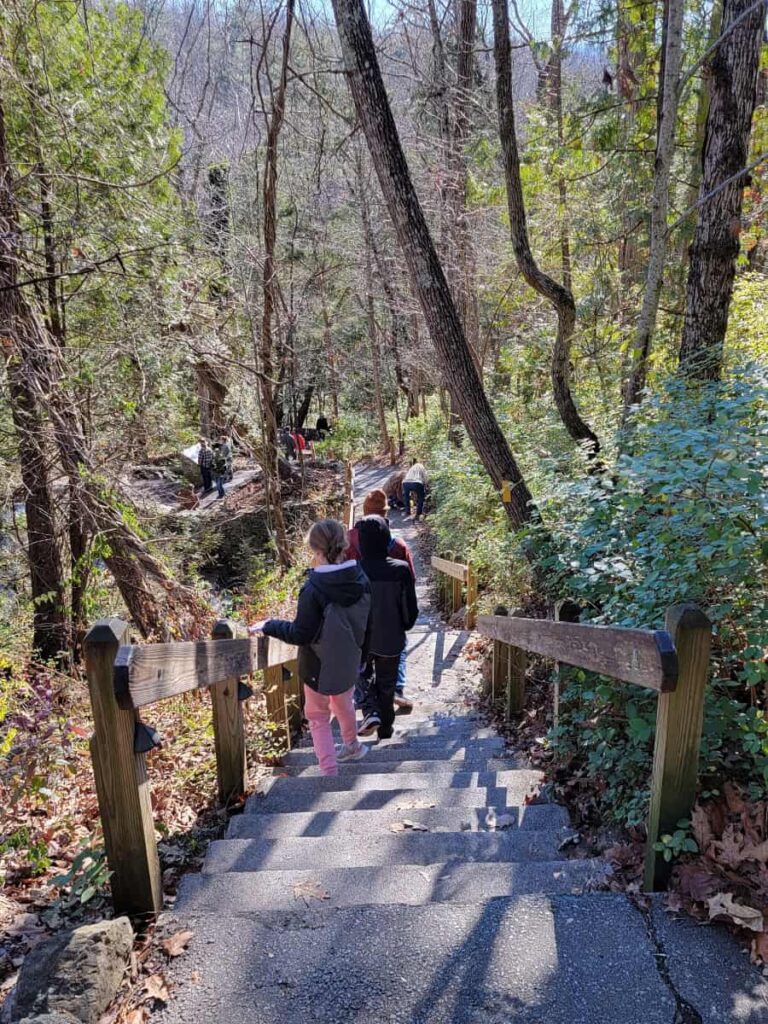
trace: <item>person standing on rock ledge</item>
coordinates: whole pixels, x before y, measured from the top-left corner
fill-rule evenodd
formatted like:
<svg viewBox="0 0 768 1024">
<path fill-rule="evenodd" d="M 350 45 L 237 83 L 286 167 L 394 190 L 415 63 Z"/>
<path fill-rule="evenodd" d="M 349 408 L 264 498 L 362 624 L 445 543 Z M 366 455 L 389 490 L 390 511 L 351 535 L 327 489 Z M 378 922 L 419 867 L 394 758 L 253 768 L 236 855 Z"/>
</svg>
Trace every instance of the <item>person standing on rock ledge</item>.
<svg viewBox="0 0 768 1024">
<path fill-rule="evenodd" d="M 347 535 L 342 523 L 327 518 L 314 524 L 306 538 L 312 557 L 312 567 L 299 594 L 295 621 L 273 619 L 251 627 L 251 632 L 261 631 L 286 643 L 298 646 L 298 672 L 304 687 L 305 711 L 321 773 L 326 776 L 338 775 L 338 762 L 361 760 L 369 749 L 358 740 L 354 701 L 354 690 L 361 664 L 366 660 L 372 599 L 370 582 L 356 561 L 345 558 Z M 338 749 L 334 745 L 331 723 L 332 715 L 338 719 L 343 743 Z"/>
<path fill-rule="evenodd" d="M 212 480 L 213 454 L 206 438 L 200 438 L 198 456 L 197 460 L 202 480 L 203 493 L 207 493 L 211 490 L 213 485 Z"/>
</svg>

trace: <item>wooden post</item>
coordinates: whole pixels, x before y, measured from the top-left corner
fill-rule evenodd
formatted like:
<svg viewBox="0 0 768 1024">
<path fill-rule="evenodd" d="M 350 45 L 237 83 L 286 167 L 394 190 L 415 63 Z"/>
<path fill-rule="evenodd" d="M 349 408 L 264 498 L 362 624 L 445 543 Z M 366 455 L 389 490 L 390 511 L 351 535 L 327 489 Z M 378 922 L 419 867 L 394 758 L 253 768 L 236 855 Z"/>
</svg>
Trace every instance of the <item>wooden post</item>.
<svg viewBox="0 0 768 1024">
<path fill-rule="evenodd" d="M 520 648 L 509 645 L 507 659 L 507 696 L 506 719 L 509 720 L 523 711 L 525 704 L 525 676 L 527 661 L 526 652 Z"/>
<path fill-rule="evenodd" d="M 648 892 L 665 886 L 671 867 L 653 848 L 660 834 L 674 831 L 677 821 L 690 815 L 696 793 L 699 752 L 702 729 L 705 691 L 708 676 L 711 641 L 711 622 L 699 608 L 691 604 L 680 604 L 667 609 L 665 627 L 673 639 L 678 657 L 678 683 L 674 691 L 659 694 L 645 862 L 644 885 Z"/>
<path fill-rule="evenodd" d="M 275 733 L 278 749 L 283 751 L 289 748 L 289 741 L 290 729 L 287 721 L 286 704 L 284 697 L 283 664 L 263 669 L 263 681 L 268 718 L 278 727 Z"/>
<path fill-rule="evenodd" d="M 213 713 L 213 726 L 217 767 L 218 797 L 220 803 L 225 805 L 244 794 L 246 786 L 246 751 L 242 707 L 238 697 L 238 677 L 231 677 L 210 687 Z M 236 639 L 236 633 L 231 623 L 225 620 L 215 622 L 212 632 L 213 639 Z"/>
<path fill-rule="evenodd" d="M 555 606 L 555 621 L 568 622 L 580 622 L 581 607 L 575 602 L 567 598 L 557 602 Z M 559 725 L 559 719 L 561 684 L 561 670 L 560 663 L 556 661 L 553 679 L 553 729 L 557 729 Z"/>
<path fill-rule="evenodd" d="M 490 690 L 492 703 L 495 703 L 497 691 L 497 687 L 502 685 L 506 686 L 506 665 L 507 653 L 503 642 L 494 640 L 493 645 L 492 668 L 491 686 Z M 494 615 L 508 616 L 508 609 L 502 605 L 498 605 L 494 610 Z"/>
<path fill-rule="evenodd" d="M 509 660 L 510 646 L 500 641 L 494 640 L 493 649 L 493 663 L 492 686 L 491 698 L 494 703 L 507 693 L 509 670 Z"/>
<path fill-rule="evenodd" d="M 463 603 L 462 594 L 462 581 L 453 577 L 451 580 L 451 612 L 456 613 L 461 608 Z"/>
<path fill-rule="evenodd" d="M 475 569 L 469 564 L 467 579 L 467 607 L 466 626 L 468 630 L 472 630 L 476 627 L 477 615 L 478 590 L 477 575 Z"/>
<path fill-rule="evenodd" d="M 90 748 L 111 879 L 112 897 L 116 913 L 135 917 L 158 914 L 162 908 L 162 883 L 151 809 L 150 789 L 146 772 L 145 754 L 134 753 L 134 735 L 137 718 L 135 710 L 120 709 L 114 694 L 113 667 L 118 647 L 127 641 L 127 624 L 118 619 L 98 620 L 85 637 L 84 654 L 94 725 Z"/>
<path fill-rule="evenodd" d="M 290 678 L 286 684 L 287 718 L 288 716 L 289 738 L 300 729 L 302 720 L 302 691 L 301 684 L 298 674 L 298 661 L 294 660 L 285 666 L 290 673 Z"/>
</svg>

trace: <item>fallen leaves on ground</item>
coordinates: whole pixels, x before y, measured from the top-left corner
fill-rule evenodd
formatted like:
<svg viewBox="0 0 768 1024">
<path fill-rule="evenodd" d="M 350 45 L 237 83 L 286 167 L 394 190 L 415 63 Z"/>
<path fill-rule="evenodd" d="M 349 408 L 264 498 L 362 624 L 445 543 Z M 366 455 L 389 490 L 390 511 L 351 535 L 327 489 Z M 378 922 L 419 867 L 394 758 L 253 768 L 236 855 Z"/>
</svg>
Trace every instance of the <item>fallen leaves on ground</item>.
<svg viewBox="0 0 768 1024">
<path fill-rule="evenodd" d="M 724 918 L 734 924 L 752 931 L 762 932 L 764 924 L 763 915 L 761 911 L 753 907 L 737 904 L 730 893 L 721 892 L 716 894 L 707 900 L 710 920 Z"/>
<path fill-rule="evenodd" d="M 315 899 L 321 901 L 329 900 L 331 896 L 330 892 L 326 890 L 316 881 L 307 881 L 298 883 L 293 886 L 293 894 L 295 899 Z"/>
<path fill-rule="evenodd" d="M 159 974 L 153 974 L 146 979 L 143 986 L 144 992 L 148 999 L 155 1000 L 162 1003 L 167 1003 L 171 997 L 164 977 Z"/>
<path fill-rule="evenodd" d="M 182 930 L 177 932 L 161 943 L 162 948 L 167 955 L 172 958 L 180 956 L 185 952 L 190 941 L 194 935 L 194 931 Z"/>
<path fill-rule="evenodd" d="M 420 822 L 408 819 L 402 819 L 404 820 L 391 823 L 389 827 L 392 832 L 399 833 L 409 831 L 429 832 L 430 830 L 428 826 Z"/>
</svg>

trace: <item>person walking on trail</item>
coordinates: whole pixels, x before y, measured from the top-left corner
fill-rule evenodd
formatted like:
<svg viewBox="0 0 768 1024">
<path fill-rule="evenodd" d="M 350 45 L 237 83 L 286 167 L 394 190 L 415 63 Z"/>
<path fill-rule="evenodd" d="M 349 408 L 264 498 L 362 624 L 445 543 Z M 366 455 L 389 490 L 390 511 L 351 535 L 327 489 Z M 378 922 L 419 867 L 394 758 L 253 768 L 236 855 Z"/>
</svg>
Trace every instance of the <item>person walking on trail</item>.
<svg viewBox="0 0 768 1024">
<path fill-rule="evenodd" d="M 290 460 L 296 458 L 297 451 L 296 444 L 292 435 L 287 428 L 283 427 L 279 429 L 277 437 L 279 443 L 283 450 L 286 459 Z"/>
<path fill-rule="evenodd" d="M 298 647 L 298 672 L 304 687 L 305 711 L 321 773 L 326 776 L 338 775 L 338 762 L 356 761 L 364 757 L 368 749 L 358 738 L 353 695 L 361 664 L 366 660 L 372 600 L 371 585 L 357 562 L 343 558 L 347 543 L 346 532 L 340 521 L 325 519 L 313 524 L 306 541 L 312 556 L 312 567 L 299 594 L 297 612 L 294 621 L 272 619 L 250 628 Z M 332 715 L 338 719 L 343 743 L 335 748 L 331 726 Z"/>
<path fill-rule="evenodd" d="M 199 444 L 199 448 L 197 461 L 202 480 L 203 493 L 207 493 L 211 490 L 213 485 L 212 480 L 213 453 L 205 438 L 201 438 Z"/>
<path fill-rule="evenodd" d="M 325 414 L 321 414 L 316 421 L 316 429 L 319 440 L 324 440 L 327 434 L 331 433 L 331 428 Z"/>
<path fill-rule="evenodd" d="M 407 651 L 404 646 L 399 659 L 394 701 L 395 707 L 402 713 L 410 713 L 415 705 L 404 693 L 406 683 Z M 363 505 L 363 516 L 378 515 L 387 520 L 387 497 L 383 489 L 374 489 L 366 495 Z M 412 553 L 407 543 L 400 538 L 391 537 L 387 553 L 390 558 L 406 562 L 415 581 L 416 576 Z M 360 560 L 360 554 L 357 524 L 349 532 L 349 539 L 346 557 Z M 356 695 L 357 705 L 366 708 L 365 692 L 368 680 L 363 678 Z"/>
<path fill-rule="evenodd" d="M 427 474 L 424 465 L 414 459 L 404 478 L 402 486 L 406 518 L 411 518 L 411 495 L 415 495 L 416 503 L 416 512 L 413 521 L 418 521 L 423 514 L 427 482 Z"/>
<path fill-rule="evenodd" d="M 220 443 L 214 443 L 212 453 L 212 470 L 218 494 L 218 498 L 221 499 L 225 497 L 225 491 L 224 484 L 228 477 L 229 467 L 229 463 L 225 453 Z"/>
<path fill-rule="evenodd" d="M 357 525 L 362 570 L 370 581 L 372 602 L 369 651 L 370 679 L 365 697 L 364 716 L 358 735 L 367 736 L 377 732 L 379 740 L 392 737 L 395 712 L 394 698 L 400 657 L 406 645 L 406 633 L 416 622 L 418 610 L 414 578 L 407 563 L 388 556 L 391 534 L 386 518 L 373 515 L 361 519 Z"/>
</svg>

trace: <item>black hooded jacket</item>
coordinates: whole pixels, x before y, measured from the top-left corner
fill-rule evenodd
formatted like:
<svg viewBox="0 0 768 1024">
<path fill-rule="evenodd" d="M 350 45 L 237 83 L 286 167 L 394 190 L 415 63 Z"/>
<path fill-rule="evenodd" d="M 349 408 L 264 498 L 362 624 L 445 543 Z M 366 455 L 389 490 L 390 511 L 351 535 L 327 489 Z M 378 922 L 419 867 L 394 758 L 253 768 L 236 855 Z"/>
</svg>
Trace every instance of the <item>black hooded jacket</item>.
<svg viewBox="0 0 768 1024">
<path fill-rule="evenodd" d="M 359 606 L 359 616 L 366 618 L 361 624 L 366 635 L 366 641 L 361 652 L 361 664 L 367 657 L 368 637 L 370 629 L 369 614 L 369 602 L 362 600 L 364 596 L 371 593 L 370 583 L 357 563 L 324 572 L 310 570 L 299 594 L 295 621 L 272 619 L 263 624 L 264 635 L 271 636 L 299 647 L 298 660 L 298 669 L 300 680 L 314 690 L 318 690 L 319 660 L 311 645 L 317 641 L 324 619 L 325 608 L 330 602 L 339 605 L 355 614 L 355 606 Z"/>
<path fill-rule="evenodd" d="M 386 555 L 392 537 L 387 521 L 381 516 L 367 516 L 357 523 L 359 548 L 361 553 L 361 566 L 370 583 L 373 597 L 369 648 L 370 654 L 391 657 L 398 656 L 405 647 L 407 630 L 412 628 L 418 616 L 418 608 L 414 579 L 407 562 L 393 559 Z"/>
</svg>

